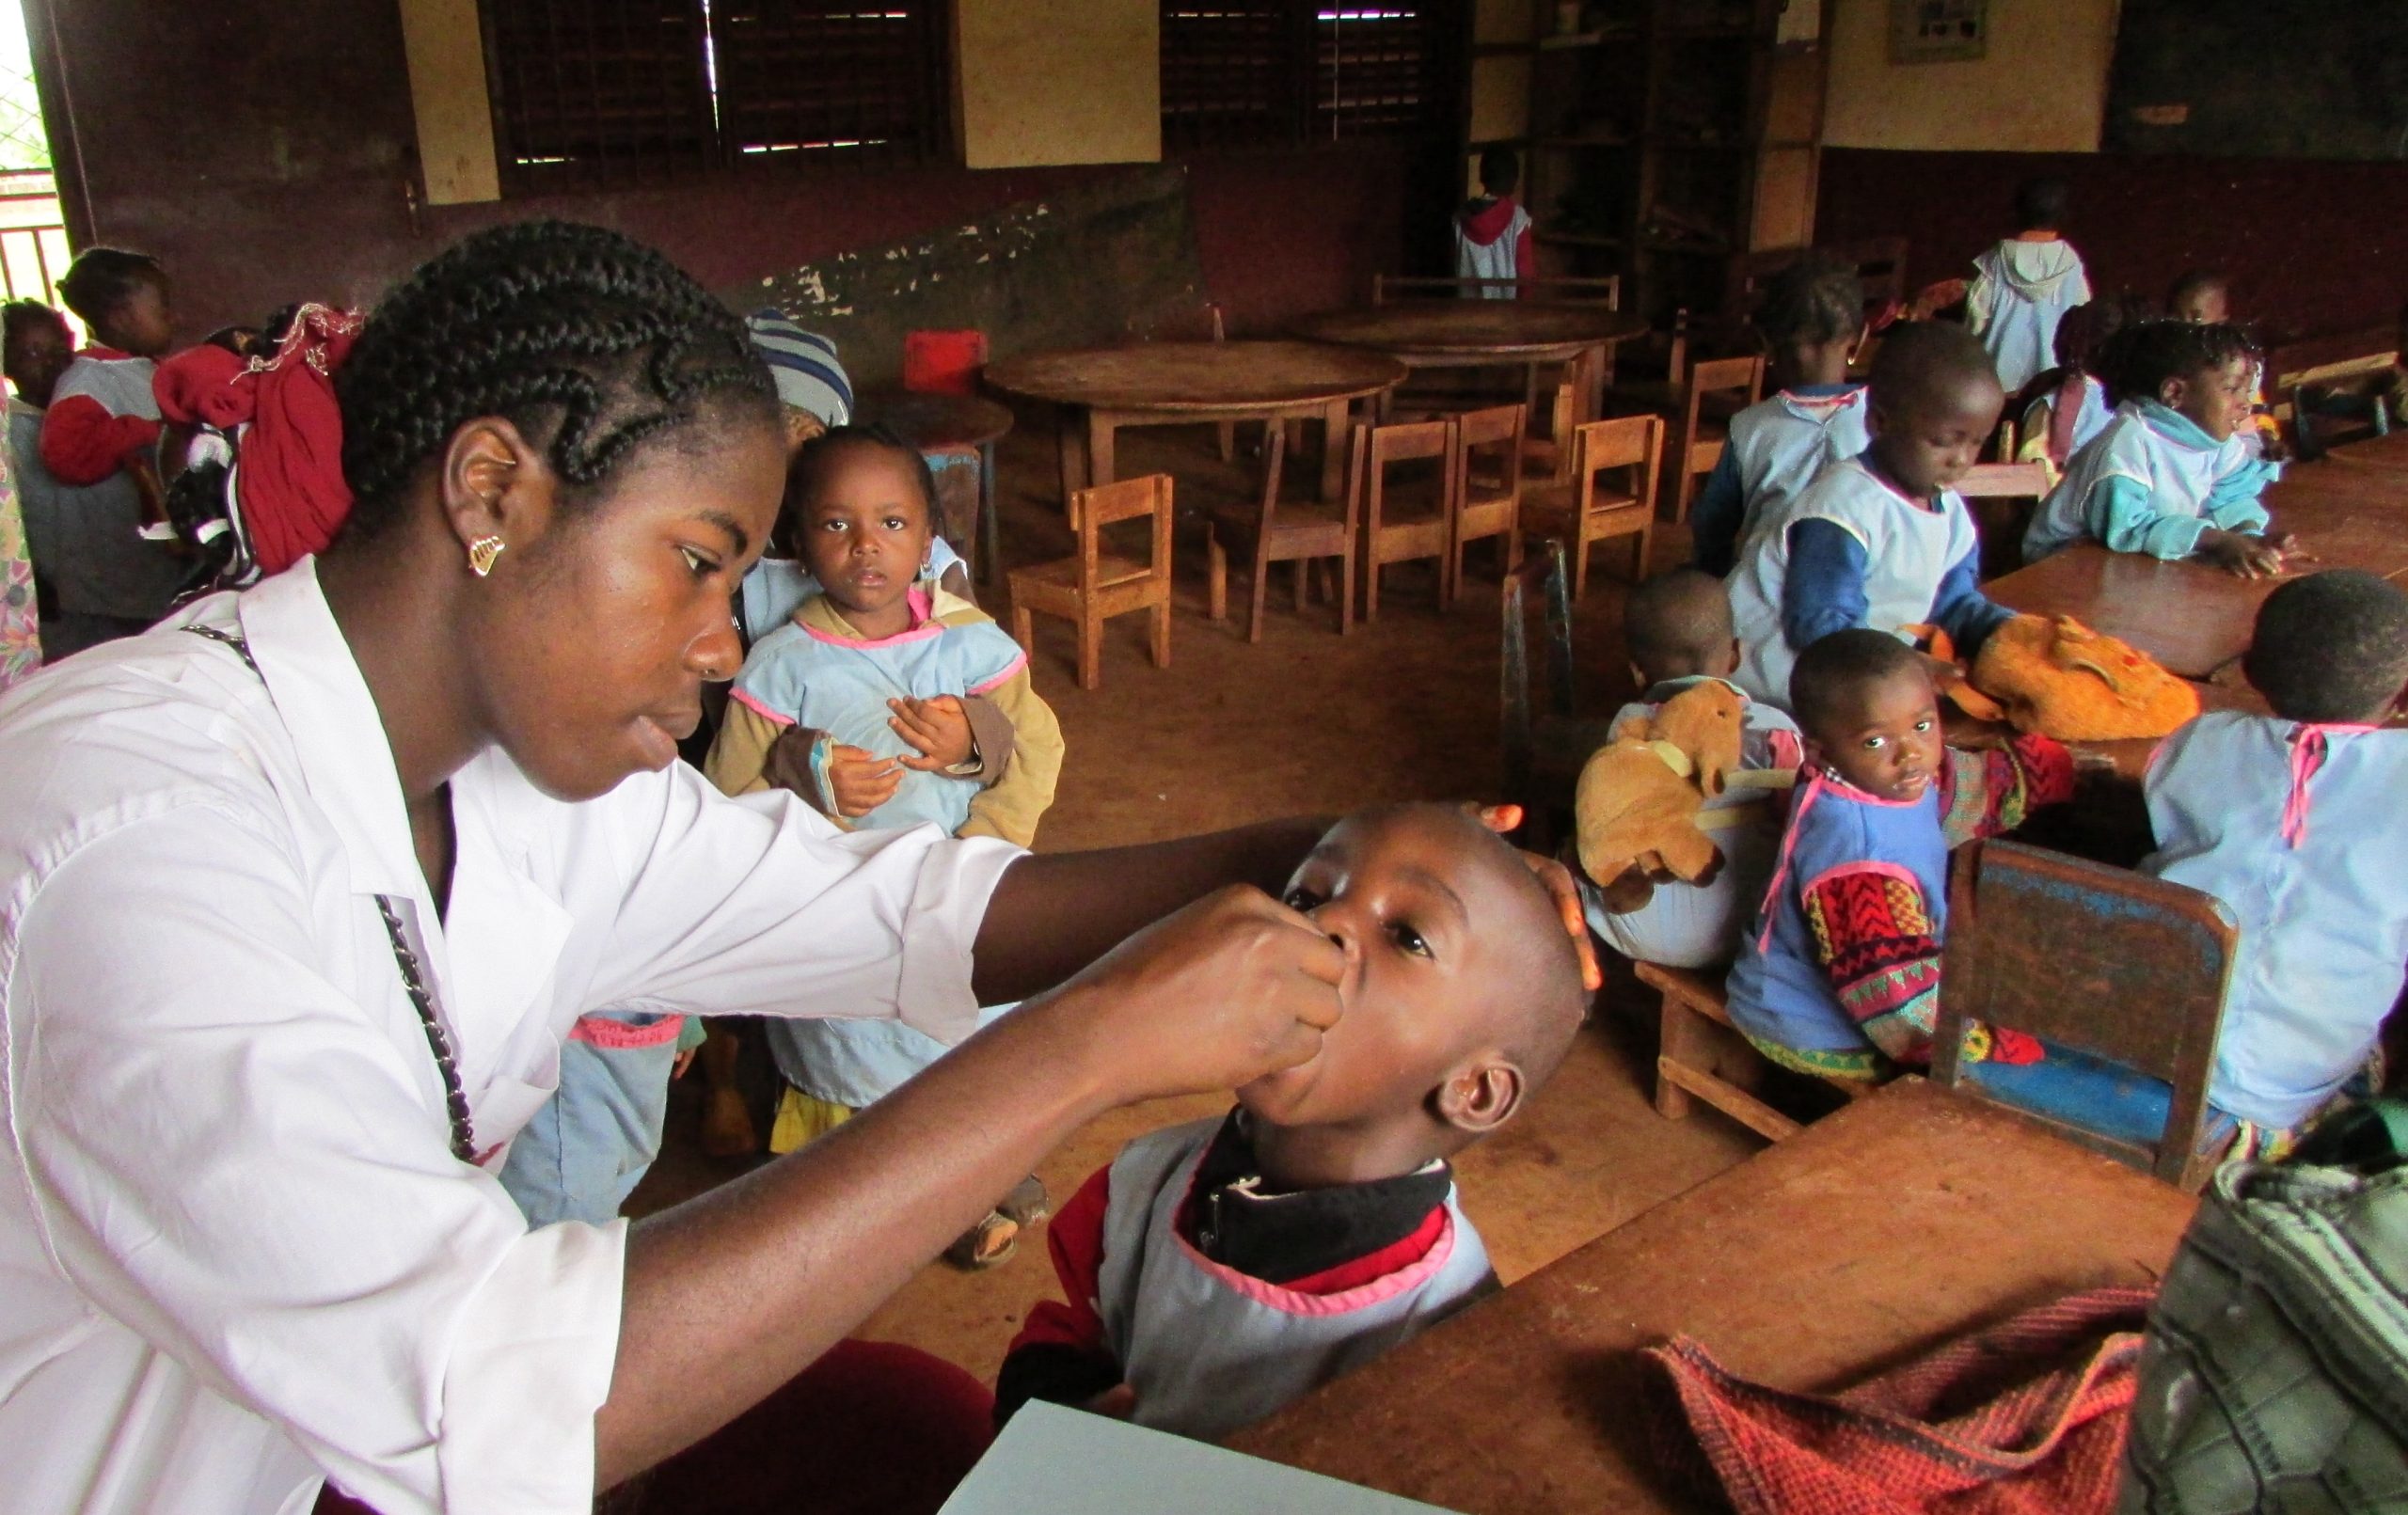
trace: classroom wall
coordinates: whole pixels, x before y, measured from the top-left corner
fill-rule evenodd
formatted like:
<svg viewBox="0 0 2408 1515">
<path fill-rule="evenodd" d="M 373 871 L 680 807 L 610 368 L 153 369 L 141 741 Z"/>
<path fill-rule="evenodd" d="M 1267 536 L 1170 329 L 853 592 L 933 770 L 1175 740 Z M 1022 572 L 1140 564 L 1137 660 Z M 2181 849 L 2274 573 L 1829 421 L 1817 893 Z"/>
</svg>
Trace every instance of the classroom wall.
<svg viewBox="0 0 2408 1515">
<path fill-rule="evenodd" d="M 390 0 L 214 0 L 209 6 L 162 7 L 137 0 L 32 0 L 55 8 L 82 148 L 81 191 L 99 239 L 157 253 L 177 278 L 180 326 L 188 338 L 305 296 L 363 304 L 452 239 L 478 227 L 540 214 L 609 224 L 659 246 L 713 289 L 736 288 L 773 271 L 850 248 L 875 245 L 1122 169 L 1105 166 L 913 170 L 705 180 L 656 188 L 437 207 L 418 204 L 414 123 L 398 7 Z M 1366 298 L 1372 272 L 1402 267 L 1419 199 L 1443 222 L 1450 192 L 1415 185 L 1409 153 L 1378 144 L 1194 160 L 1190 187 L 1205 280 L 1240 333 L 1275 331 L 1294 315 Z"/>
<path fill-rule="evenodd" d="M 1972 257 L 2010 230 L 2013 189 L 2025 177 L 2046 174 L 2066 178 L 2073 192 L 2070 239 L 2083 255 L 2096 290 L 2133 289 L 2155 300 L 2182 270 L 2196 266 L 2220 267 L 2234 276 L 2236 309 L 2273 340 L 2387 324 L 2408 297 L 2408 164 L 2122 155 L 1826 150 L 1822 163 L 1816 237 L 1830 242 L 1901 233 L 1911 239 L 1909 276 L 1916 284 L 1966 274 Z"/>
<path fill-rule="evenodd" d="M 1158 56 L 1160 8 L 1156 0 L 955 0 L 957 99 L 956 119 L 964 164 L 973 168 L 1158 161 L 1161 155 L 1159 70 L 1131 64 Z"/>
<path fill-rule="evenodd" d="M 1988 55 L 1977 61 L 1893 65 L 1889 60 L 1890 0 L 1829 0 L 1830 74 L 1824 141 L 1831 147 L 1955 151 L 2093 151 L 2099 146 L 2118 0 L 1989 0 Z"/>
</svg>

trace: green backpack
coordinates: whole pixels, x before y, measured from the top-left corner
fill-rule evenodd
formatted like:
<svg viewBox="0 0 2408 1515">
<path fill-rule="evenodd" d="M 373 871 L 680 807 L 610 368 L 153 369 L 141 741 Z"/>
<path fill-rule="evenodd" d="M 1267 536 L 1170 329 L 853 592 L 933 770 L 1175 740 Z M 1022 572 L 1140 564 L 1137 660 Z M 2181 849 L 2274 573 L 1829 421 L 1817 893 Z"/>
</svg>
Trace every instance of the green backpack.
<svg viewBox="0 0 2408 1515">
<path fill-rule="evenodd" d="M 2284 1164 L 2230 1164 L 2218 1173 L 2180 1246 L 2150 1315 L 2129 1436 L 2119 1515 L 2338 1515 L 2345 1511 L 2408 1511 L 2408 1102 L 2377 1099 L 2322 1124 Z"/>
</svg>

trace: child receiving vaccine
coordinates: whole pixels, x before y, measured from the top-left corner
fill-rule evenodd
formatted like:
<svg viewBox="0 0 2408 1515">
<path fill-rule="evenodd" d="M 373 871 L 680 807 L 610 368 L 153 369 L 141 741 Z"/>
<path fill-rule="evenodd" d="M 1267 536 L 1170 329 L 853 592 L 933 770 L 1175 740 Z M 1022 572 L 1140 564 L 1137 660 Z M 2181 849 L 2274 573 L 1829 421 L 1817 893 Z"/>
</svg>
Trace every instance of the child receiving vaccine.
<svg viewBox="0 0 2408 1515">
<path fill-rule="evenodd" d="M 1895 1065 L 1927 1065 L 1936 1026 L 1949 848 L 1956 843 L 2014 829 L 2033 808 L 2071 797 L 2074 765 L 2067 748 L 2042 735 L 2021 735 L 2003 749 L 1970 752 L 1945 748 L 1927 661 L 1893 636 L 1851 629 L 1817 640 L 1798 660 L 1791 681 L 1792 705 L 1805 741 L 1804 765 L 1773 878 L 1728 982 L 1732 1023 L 1773 1062 L 1816 1076 L 1873 1080 Z M 1988 1054 L 2010 1061 L 2037 1061 L 2041 1048 L 2031 1038 L 2000 1032 Z"/>
<path fill-rule="evenodd" d="M 1865 337 L 1863 285 L 1853 265 L 1824 253 L 1812 251 L 1767 280 L 1753 322 L 1766 349 L 1769 374 L 1778 390 L 1771 398 L 1742 410 L 1730 421 L 1723 451 L 1691 510 L 1693 557 L 1698 567 L 1719 577 L 1733 570 L 1739 547 L 1762 520 L 1776 516 L 1830 464 L 1858 455 L 1868 442 L 1864 387 L 1848 378 L 1848 363 Z"/>
<path fill-rule="evenodd" d="M 2258 350 L 2242 331 L 2231 325 L 2158 321 L 2126 328 L 2107 344 L 2100 364 L 2116 412 L 2107 427 L 2067 463 L 2064 477 L 2044 499 L 2024 537 L 2025 561 L 2036 561 L 2079 541 L 2098 541 L 2112 551 L 2142 553 L 2166 560 L 2194 558 L 2242 576 L 2265 576 L 2280 571 L 2287 544 L 2265 536 L 2271 519 L 2259 497 L 2279 466 L 2251 456 L 2236 434 L 2247 424 Z"/>
<path fill-rule="evenodd" d="M 1632 959 L 1691 969 L 1729 960 L 1773 869 L 1787 789 L 1794 784 L 1803 752 L 1798 729 L 1787 713 L 1738 691 L 1743 702 L 1740 762 L 1721 793 L 1705 798 L 1698 819 L 1722 854 L 1725 865 L 1707 881 L 1694 884 L 1669 877 L 1648 881 L 1634 870 L 1605 890 L 1575 872 L 1590 927 L 1606 945 Z M 1686 689 L 1709 680 L 1727 684 L 1739 660 L 1728 603 L 1719 582 L 1697 569 L 1681 569 L 1648 581 L 1630 593 L 1624 614 L 1625 646 L 1642 695 L 1616 714 L 1613 730 L 1645 716 Z"/>
<path fill-rule="evenodd" d="M 2216 712 L 2201 716 L 2168 738 L 2152 760 L 2145 789 L 2158 849 L 2143 870 L 2216 895 L 2231 912 L 2241 932 L 2208 1094 L 2215 1116 L 2239 1127 L 2234 1157 L 2270 1160 L 2285 1152 L 2307 1124 L 2355 1082 L 2363 1093 L 2384 1019 L 2400 999 L 2408 950 L 2408 731 L 2381 729 L 2408 695 L 2408 593 L 2370 574 L 2334 570 L 2284 584 L 2261 607 L 2242 670 L 2272 713 Z"/>
<path fill-rule="evenodd" d="M 936 499 L 926 463 L 914 449 L 877 430 L 838 428 L 804 446 L 790 468 L 784 530 L 792 552 L 820 588 L 783 625 L 759 640 L 748 655 L 705 770 L 725 793 L 790 787 L 848 829 L 883 829 L 932 824 L 955 835 L 996 836 L 1026 847 L 1052 799 L 1064 751 L 1058 722 L 1033 688 L 1023 653 L 989 615 L 942 591 L 930 571 Z M 902 1025 L 832 1018 L 808 1024 L 771 1022 L 768 1040 L 786 1087 L 769 1136 L 772 1152 L 790 1151 L 882 1097 L 943 1052 L 943 1044 Z M 928 755 L 898 734 L 896 705 L 982 696 L 1012 727 L 1012 753 L 995 782 L 981 784 L 977 753 Z M 963 1242 L 954 1260 L 983 1266 L 1007 1257 L 1021 1225 L 1043 1213 L 1042 1190 L 1030 1183 Z"/>
<path fill-rule="evenodd" d="M 1509 1122 L 1543 1086 L 1567 1051 L 1584 1013 L 1582 971 L 1547 893 L 1512 848 L 1463 810 L 1416 804 L 1353 818 L 1333 829 L 1293 876 L 1285 899 L 1345 949 L 1344 1013 L 1311 1063 L 1240 1088 L 1233 1113 L 1141 1137 L 1087 1182 L 1048 1227 L 1064 1299 L 1038 1303 L 1006 1358 L 998 1382 L 999 1416 L 1035 1397 L 1078 1405 L 1193 1437 L 1214 1440 L 1274 1412 L 1317 1385 L 1369 1361 L 1494 1286 L 1492 1267 L 1455 1191 L 1450 1159 Z"/>
<path fill-rule="evenodd" d="M 1860 457 L 1825 467 L 1807 490 L 1760 525 L 1744 546 L 1727 586 L 1743 658 L 1733 680 L 1753 699 L 1788 708 L 1790 668 L 1801 651 L 1831 632 L 1859 626 L 1893 634 L 1909 626 L 1932 625 L 1947 631 L 1958 655 L 1969 657 L 2010 613 L 1980 592 L 1977 529 L 1955 483 L 1972 467 L 1996 426 L 2004 398 L 1986 353 L 1961 328 L 1939 323 L 1913 323 L 1891 333 L 1876 356 L 1869 389 L 1873 439 Z"/>
</svg>

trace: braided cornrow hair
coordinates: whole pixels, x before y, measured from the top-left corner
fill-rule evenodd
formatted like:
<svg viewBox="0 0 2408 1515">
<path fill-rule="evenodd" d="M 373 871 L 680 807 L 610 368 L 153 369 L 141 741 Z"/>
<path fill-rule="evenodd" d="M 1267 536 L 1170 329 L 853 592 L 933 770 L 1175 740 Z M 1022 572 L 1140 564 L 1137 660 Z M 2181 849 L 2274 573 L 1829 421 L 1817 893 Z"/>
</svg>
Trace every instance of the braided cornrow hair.
<svg viewBox="0 0 2408 1515">
<path fill-rule="evenodd" d="M 613 230 L 556 221 L 512 224 L 472 235 L 424 264 L 379 304 L 335 377 L 343 427 L 342 466 L 356 500 L 345 531 L 372 537 L 392 524 L 412 478 L 467 421 L 482 417 L 506 418 L 545 454 L 575 504 L 586 501 L 644 441 L 692 421 L 707 401 L 737 403 L 774 425 L 778 409 L 772 382 L 738 318 L 660 254 Z"/>
<path fill-rule="evenodd" d="M 2220 369 L 2236 357 L 2257 360 L 2262 352 L 2244 329 L 2235 324 L 2158 320 L 2127 326 L 2114 334 L 2099 350 L 2090 369 L 2107 387 L 2109 402 L 2119 405 L 2133 399 L 2157 400 L 2166 380 Z"/>
</svg>

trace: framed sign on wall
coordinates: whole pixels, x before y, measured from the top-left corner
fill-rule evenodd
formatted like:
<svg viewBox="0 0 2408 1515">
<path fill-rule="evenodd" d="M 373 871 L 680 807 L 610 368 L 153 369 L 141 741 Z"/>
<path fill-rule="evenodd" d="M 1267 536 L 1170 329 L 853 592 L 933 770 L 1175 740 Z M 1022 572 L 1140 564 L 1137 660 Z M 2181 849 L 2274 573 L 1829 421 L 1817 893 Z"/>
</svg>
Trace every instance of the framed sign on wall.
<svg viewBox="0 0 2408 1515">
<path fill-rule="evenodd" d="M 1987 13 L 1988 0 L 1890 0 L 1890 60 L 1893 65 L 1978 60 L 1987 55 Z"/>
</svg>

